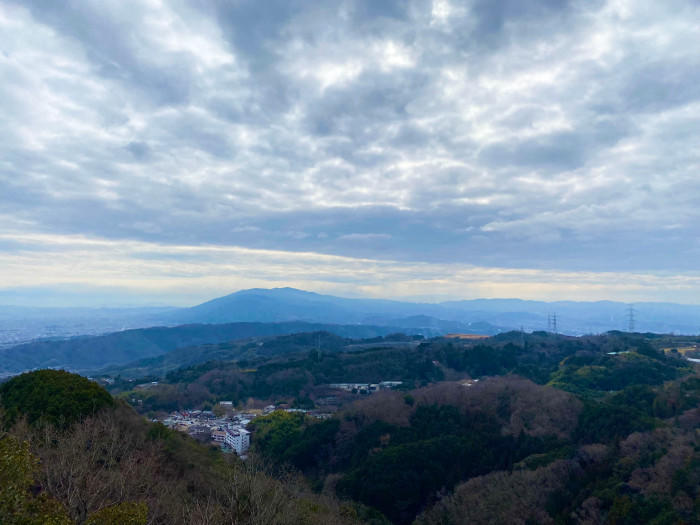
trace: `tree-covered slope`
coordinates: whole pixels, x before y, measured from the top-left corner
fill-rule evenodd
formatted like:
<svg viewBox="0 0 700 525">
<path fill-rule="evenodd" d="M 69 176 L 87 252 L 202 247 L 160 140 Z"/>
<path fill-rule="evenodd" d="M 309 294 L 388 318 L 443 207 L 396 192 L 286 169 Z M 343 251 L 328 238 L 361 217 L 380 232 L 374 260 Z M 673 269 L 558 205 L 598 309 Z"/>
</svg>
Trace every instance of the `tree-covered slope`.
<svg viewBox="0 0 700 525">
<path fill-rule="evenodd" d="M 240 348 L 213 347 L 216 361 L 198 363 L 168 372 L 164 379 L 157 367 L 145 368 L 161 379 L 161 384 L 149 390 L 136 392 L 134 396 L 142 401 L 144 410 L 168 410 L 186 408 L 223 399 L 243 403 L 250 397 L 272 401 L 311 395 L 319 385 L 344 382 L 375 383 L 388 380 L 403 381 L 406 389 L 445 379 L 515 374 L 541 384 L 548 383 L 595 398 L 605 395 L 611 388 L 612 381 L 619 377 L 619 390 L 631 383 L 658 384 L 689 372 L 689 363 L 675 355 L 666 355 L 656 350 L 640 335 L 614 333 L 580 338 L 541 333 L 527 334 L 510 332 L 487 339 L 474 341 L 443 338 L 426 341 L 400 336 L 352 342 L 344 346 L 339 339 L 328 340 L 309 334 L 276 337 L 254 344 L 255 357 L 251 358 Z M 190 352 L 199 360 L 204 358 L 196 348 Z M 230 351 L 239 355 L 232 359 Z"/>
<path fill-rule="evenodd" d="M 148 422 L 123 403 L 108 402 L 100 410 L 87 412 L 83 406 L 74 407 L 68 401 L 112 398 L 97 385 L 85 393 L 84 378 L 63 372 L 42 371 L 29 374 L 3 385 L 3 400 L 10 399 L 21 420 L 7 431 L 0 430 L 0 523 L 29 525 L 110 524 L 255 524 L 259 523 L 296 524 L 356 524 L 364 511 L 360 506 L 340 503 L 334 498 L 313 494 L 302 480 L 291 476 L 280 480 L 272 477 L 254 461 L 244 463 L 235 457 L 225 456 L 216 448 L 202 446 L 187 436 Z M 34 391 L 32 395 L 37 404 L 25 406 L 17 400 L 40 380 L 48 380 L 53 387 Z M 51 399 L 54 395 L 62 398 L 64 411 L 57 415 Z M 0 409 L 0 429 L 11 425 Z M 37 416 L 34 423 L 25 425 L 23 417 Z M 67 423 L 60 426 L 49 424 L 53 417 Z M 82 416 L 67 424 L 75 414 Z M 38 426 L 37 421 L 49 422 Z"/>
<path fill-rule="evenodd" d="M 700 465 L 695 430 L 700 423 L 700 382 L 691 364 L 674 354 L 659 352 L 657 339 L 639 334 L 613 334 L 583 338 L 511 333 L 475 343 L 440 339 L 401 349 L 369 348 L 361 352 L 256 363 L 251 382 L 238 387 L 239 401 L 250 395 L 282 400 L 307 390 L 311 384 L 344 376 L 347 381 L 373 381 L 377 372 L 391 370 L 412 385 L 429 384 L 412 391 L 390 391 L 366 396 L 322 422 L 302 414 L 278 412 L 254 421 L 253 448 L 275 464 L 288 464 L 303 472 L 315 485 L 374 508 L 393 523 L 464 523 L 551 523 L 619 523 L 698 523 Z M 224 384 L 242 370 L 212 364 L 180 371 L 170 377 L 182 384 Z M 288 381 L 255 391 L 255 386 L 272 377 Z M 439 381 L 462 374 L 481 381 Z M 529 375 L 540 384 L 511 374 Z"/>
<path fill-rule="evenodd" d="M 0 373 L 17 373 L 30 369 L 51 367 L 85 371 L 101 368 L 111 365 L 121 365 L 142 359 L 162 355 L 175 349 L 197 345 L 221 343 L 239 339 L 323 330 L 346 337 L 371 337 L 395 332 L 396 328 L 386 327 L 330 325 L 295 322 L 280 323 L 245 323 L 185 325 L 173 327 L 158 327 L 129 330 L 98 336 L 89 336 L 55 340 L 38 341 L 0 350 Z"/>
<path fill-rule="evenodd" d="M 3 410 L 6 424 L 12 424 L 21 417 L 25 417 L 29 423 L 42 422 L 64 427 L 96 413 L 102 409 L 113 405 L 113 400 L 110 394 L 95 383 L 83 377 L 60 370 L 40 370 L 19 375 L 0 385 L 0 406 Z"/>
<path fill-rule="evenodd" d="M 279 356 L 322 347 L 326 351 L 340 351 L 365 339 L 352 339 L 358 337 L 363 338 L 369 336 L 373 339 L 382 339 L 380 335 L 390 331 L 390 328 L 363 326 L 319 325 L 332 331 L 303 332 L 280 336 L 268 336 L 233 340 L 222 343 L 182 347 L 156 357 L 148 358 L 118 366 L 108 367 L 98 373 L 133 378 L 152 376 L 161 377 L 168 372 L 178 369 L 211 361 L 234 361 Z M 316 325 L 300 325 L 307 328 L 312 328 Z"/>
</svg>

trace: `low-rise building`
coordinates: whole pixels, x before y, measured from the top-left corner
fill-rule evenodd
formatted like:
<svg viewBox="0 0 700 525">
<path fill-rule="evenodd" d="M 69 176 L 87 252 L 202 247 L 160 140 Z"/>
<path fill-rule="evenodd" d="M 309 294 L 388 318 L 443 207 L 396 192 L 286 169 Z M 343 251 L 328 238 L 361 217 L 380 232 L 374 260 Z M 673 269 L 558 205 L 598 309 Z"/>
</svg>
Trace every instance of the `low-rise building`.
<svg viewBox="0 0 700 525">
<path fill-rule="evenodd" d="M 394 388 L 401 385 L 404 382 L 400 381 L 383 381 L 379 383 L 379 388 L 382 389 L 387 389 Z"/>
<path fill-rule="evenodd" d="M 211 432 L 210 428 L 204 425 L 193 425 L 188 429 L 187 433 L 193 438 L 201 442 L 205 442 L 210 441 L 211 437 Z"/>
<path fill-rule="evenodd" d="M 215 429 L 211 431 L 211 434 L 212 440 L 218 443 L 225 443 L 226 436 L 227 434 L 226 430 L 219 429 Z"/>
</svg>

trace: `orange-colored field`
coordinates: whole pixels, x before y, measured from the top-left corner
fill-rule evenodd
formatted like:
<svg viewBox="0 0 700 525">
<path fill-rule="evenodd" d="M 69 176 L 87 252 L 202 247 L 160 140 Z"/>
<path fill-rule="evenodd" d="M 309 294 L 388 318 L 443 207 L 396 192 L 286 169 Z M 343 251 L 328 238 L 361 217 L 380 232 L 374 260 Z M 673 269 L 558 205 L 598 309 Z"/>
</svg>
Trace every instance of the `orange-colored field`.
<svg viewBox="0 0 700 525">
<path fill-rule="evenodd" d="M 698 345 L 691 345 L 693 346 L 674 347 L 680 354 L 685 355 L 686 353 L 693 352 L 699 350 Z M 666 348 L 661 349 L 666 353 L 671 351 L 673 349 L 670 347 Z"/>
<path fill-rule="evenodd" d="M 473 340 L 477 340 L 489 338 L 490 336 L 486 335 L 476 334 L 448 334 L 444 337 L 454 339 Z"/>
</svg>

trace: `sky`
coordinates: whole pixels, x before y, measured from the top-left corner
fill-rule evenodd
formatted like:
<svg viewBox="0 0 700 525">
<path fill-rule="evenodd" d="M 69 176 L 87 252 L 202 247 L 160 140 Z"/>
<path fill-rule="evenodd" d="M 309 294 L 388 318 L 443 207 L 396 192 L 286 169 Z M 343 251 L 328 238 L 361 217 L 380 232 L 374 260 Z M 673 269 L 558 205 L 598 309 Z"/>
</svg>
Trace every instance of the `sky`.
<svg viewBox="0 0 700 525">
<path fill-rule="evenodd" d="M 700 303 L 700 88 L 700 3 L 696 0 L 431 0 L 250 0 L 0 1 L 0 304 L 192 304 L 243 288 L 289 286 L 338 295 L 433 300 L 486 297 Z"/>
</svg>

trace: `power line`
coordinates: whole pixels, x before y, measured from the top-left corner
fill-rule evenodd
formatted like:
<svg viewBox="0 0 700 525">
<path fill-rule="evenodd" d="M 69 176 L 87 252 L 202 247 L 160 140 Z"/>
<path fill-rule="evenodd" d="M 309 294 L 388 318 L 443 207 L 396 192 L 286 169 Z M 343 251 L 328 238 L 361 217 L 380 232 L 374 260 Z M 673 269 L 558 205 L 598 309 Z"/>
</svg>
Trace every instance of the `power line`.
<svg viewBox="0 0 700 525">
<path fill-rule="evenodd" d="M 635 314 L 636 312 L 633 304 L 630 304 L 627 309 L 628 332 L 634 332 L 635 330 Z"/>
</svg>

